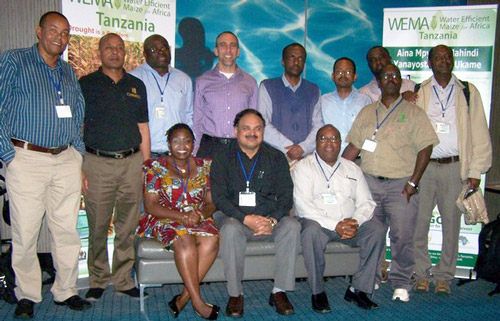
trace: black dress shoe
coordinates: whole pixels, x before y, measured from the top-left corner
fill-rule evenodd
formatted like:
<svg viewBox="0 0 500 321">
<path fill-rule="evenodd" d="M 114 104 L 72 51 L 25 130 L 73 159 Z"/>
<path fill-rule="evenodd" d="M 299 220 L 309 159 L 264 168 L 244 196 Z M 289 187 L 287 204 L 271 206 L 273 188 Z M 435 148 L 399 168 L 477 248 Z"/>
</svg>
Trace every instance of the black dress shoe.
<svg viewBox="0 0 500 321">
<path fill-rule="evenodd" d="M 86 294 L 85 297 L 88 301 L 96 301 L 102 297 L 104 290 L 105 289 L 99 288 L 90 288 Z"/>
<path fill-rule="evenodd" d="M 227 304 L 226 309 L 226 313 L 229 317 L 236 318 L 240 318 L 243 316 L 244 306 L 244 297 L 241 295 L 237 297 L 230 297 Z"/>
<path fill-rule="evenodd" d="M 331 312 L 330 306 L 329 305 L 327 296 L 325 292 L 321 292 L 321 293 L 314 295 L 312 295 L 312 309 L 316 312 L 323 313 L 327 313 Z"/>
<path fill-rule="evenodd" d="M 130 288 L 132 289 L 121 291 L 117 291 L 115 292 L 119 295 L 126 295 L 134 299 L 140 299 L 140 290 L 136 287 Z M 147 292 L 144 292 L 143 295 L 144 299 L 148 298 L 149 296 Z"/>
<path fill-rule="evenodd" d="M 172 300 L 168 303 L 169 310 L 173 317 L 173 318 L 177 318 L 182 310 L 183 309 L 178 309 L 176 302 L 177 302 L 178 297 L 180 297 L 180 295 L 175 295 Z"/>
<path fill-rule="evenodd" d="M 211 320 L 215 320 L 218 318 L 220 310 L 220 307 L 216 305 L 206 304 L 212 307 L 212 309 L 210 315 L 207 317 L 202 316 L 199 312 L 195 310 L 195 313 L 200 317 L 204 319 Z"/>
<path fill-rule="evenodd" d="M 61 302 L 55 301 L 53 302 L 57 305 L 65 305 L 69 307 L 69 308 L 73 310 L 80 311 L 88 309 L 92 306 L 91 305 L 88 301 L 84 300 L 77 295 L 75 295 Z"/>
<path fill-rule="evenodd" d="M 353 302 L 360 308 L 369 310 L 378 308 L 378 305 L 369 299 L 366 293 L 361 291 L 355 290 L 353 293 L 350 289 L 350 287 L 348 287 L 345 294 L 344 299 L 349 302 Z"/>
<path fill-rule="evenodd" d="M 33 318 L 34 314 L 34 302 L 28 299 L 22 299 L 18 302 L 13 316 L 17 319 L 29 319 Z"/>
</svg>

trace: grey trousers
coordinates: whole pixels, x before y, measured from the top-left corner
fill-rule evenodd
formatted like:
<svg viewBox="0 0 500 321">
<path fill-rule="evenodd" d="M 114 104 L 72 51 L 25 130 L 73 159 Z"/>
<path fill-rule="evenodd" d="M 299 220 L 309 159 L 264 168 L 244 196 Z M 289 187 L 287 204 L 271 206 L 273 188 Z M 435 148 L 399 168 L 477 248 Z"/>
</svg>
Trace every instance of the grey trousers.
<svg viewBox="0 0 500 321">
<path fill-rule="evenodd" d="M 453 279 L 456 271 L 456 267 L 458 252 L 458 241 L 460 229 L 461 218 L 461 214 L 455 202 L 462 189 L 462 184 L 460 176 L 460 162 L 445 164 L 430 163 L 424 173 L 420 182 L 420 202 L 417 223 L 414 240 L 415 240 L 415 251 L 416 265 L 415 269 L 416 277 L 420 279 L 430 279 L 432 275 L 435 280 L 448 281 Z M 432 267 L 428 252 L 428 237 L 432 212 L 437 204 L 441 216 L 442 224 L 442 247 L 439 264 Z"/>
<path fill-rule="evenodd" d="M 336 232 L 324 228 L 316 221 L 304 218 L 297 218 L 302 225 L 301 240 L 301 244 L 303 252 L 305 266 L 308 273 L 308 282 L 313 294 L 318 294 L 324 291 L 324 284 L 323 277 L 325 266 L 325 250 L 327 243 L 332 241 L 341 242 L 350 246 L 360 246 L 360 263 L 357 272 L 353 275 L 352 285 L 354 288 L 367 293 L 373 293 L 379 258 L 385 242 L 385 227 L 378 222 L 372 221 L 368 221 L 361 225 L 356 236 L 352 239 L 342 240 Z"/>
<path fill-rule="evenodd" d="M 274 271 L 274 286 L 286 291 L 293 291 L 295 288 L 295 266 L 298 249 L 300 233 L 300 225 L 295 218 L 287 216 L 282 218 L 274 229 L 272 235 L 268 236 L 254 236 L 253 231 L 236 219 L 226 215 L 222 211 L 217 211 L 213 216 L 219 228 L 219 232 L 221 240 L 220 252 L 224 262 L 224 271 L 227 282 L 227 288 L 229 296 L 235 297 L 241 295 L 243 292 L 242 282 L 244 274 L 244 266 L 245 252 L 247 241 L 271 241 L 275 242 L 276 260 Z"/>
<path fill-rule="evenodd" d="M 374 211 L 373 221 L 376 221 L 390 228 L 389 236 L 391 243 L 391 269 L 389 275 L 389 279 L 393 289 L 401 288 L 409 290 L 412 288 L 411 279 L 415 267 L 414 244 L 414 234 L 418 212 L 419 194 L 414 194 L 410 199 L 410 203 L 407 202 L 407 197 L 400 194 L 404 188 L 409 177 L 397 179 L 381 180 L 376 177 L 364 174 L 373 198 L 377 205 Z M 382 273 L 377 270 L 377 274 Z"/>
</svg>

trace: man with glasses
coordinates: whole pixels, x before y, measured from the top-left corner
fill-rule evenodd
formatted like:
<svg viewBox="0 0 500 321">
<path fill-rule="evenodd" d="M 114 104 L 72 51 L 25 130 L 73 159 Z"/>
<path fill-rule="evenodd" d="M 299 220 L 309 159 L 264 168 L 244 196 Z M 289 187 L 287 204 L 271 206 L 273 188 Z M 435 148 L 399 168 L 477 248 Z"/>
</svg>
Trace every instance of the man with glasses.
<svg viewBox="0 0 500 321">
<path fill-rule="evenodd" d="M 320 97 L 320 91 L 317 85 L 301 78 L 306 59 L 306 51 L 304 47 L 296 42 L 286 46 L 282 52 L 282 64 L 284 68 L 284 74 L 280 77 L 262 81 L 259 88 L 258 109 L 262 114 L 268 125 L 266 129 L 264 140 L 272 146 L 285 153 L 289 161 L 297 161 L 314 150 L 315 134 L 322 124 Z"/>
<path fill-rule="evenodd" d="M 383 247 L 385 227 L 379 221 L 371 220 L 376 203 L 372 199 L 368 186 L 361 170 L 356 164 L 339 156 L 341 141 L 340 132 L 333 126 L 329 124 L 324 126 L 316 134 L 316 152 L 306 157 L 295 166 L 292 172 L 292 177 L 294 184 L 294 201 L 297 217 L 302 226 L 301 241 L 305 265 L 308 272 L 308 282 L 312 291 L 312 307 L 314 311 L 322 313 L 331 312 L 324 286 L 323 276 L 325 265 L 325 257 L 324 253 L 327 243 L 333 241 L 342 242 L 351 246 L 360 246 L 360 264 L 357 272 L 353 276 L 352 285 L 348 287 L 344 299 L 355 304 L 364 309 L 374 309 L 379 306 L 367 296 L 373 292 L 376 272 L 380 255 Z"/>
<path fill-rule="evenodd" d="M 185 73 L 171 66 L 171 50 L 168 41 L 161 35 L 155 34 L 147 38 L 144 42 L 144 50 L 143 52 L 146 62 L 133 70 L 130 73 L 143 81 L 146 87 L 147 94 L 149 121 L 151 144 L 151 157 L 156 158 L 166 155 L 168 151 L 167 141 L 165 135 L 168 129 L 176 123 L 184 123 L 191 127 L 193 124 L 193 91 L 192 82 L 189 76 Z"/>
<path fill-rule="evenodd" d="M 395 65 L 387 64 L 381 69 L 377 80 L 382 93 L 381 99 L 363 108 L 356 118 L 346 140 L 349 144 L 342 155 L 351 161 L 361 154 L 362 161 L 361 166 L 373 198 L 377 205 L 372 219 L 390 228 L 391 252 L 392 263 L 389 276 L 394 292 L 392 299 L 409 302 L 409 291 L 412 287 L 411 280 L 415 265 L 413 241 L 419 201 L 418 184 L 427 165 L 433 148 L 439 141 L 425 112 L 417 106 L 403 99 L 400 93 L 401 83 L 401 73 Z"/>
<path fill-rule="evenodd" d="M 51 11 L 42 16 L 36 29 L 36 35 L 39 41 L 30 48 L 11 50 L 0 56 L 0 158 L 7 164 L 6 181 L 9 198 L 12 229 L 12 265 L 16 278 L 15 295 L 19 301 L 14 313 L 15 318 L 34 318 L 34 304 L 42 301 L 42 275 L 36 252 L 38 235 L 44 217 L 52 237 L 51 249 L 55 267 L 57 271 L 55 281 L 51 289 L 55 304 L 65 305 L 74 310 L 83 310 L 91 307 L 90 303 L 79 298 L 76 286 L 78 275 L 78 261 L 80 241 L 76 226 L 80 202 L 81 168 L 85 148 L 81 135 L 84 111 L 84 99 L 73 70 L 60 56 L 66 48 L 70 37 L 70 27 L 67 18 L 59 12 Z"/>
<path fill-rule="evenodd" d="M 336 90 L 321 96 L 321 110 L 324 124 L 331 124 L 337 128 L 342 137 L 346 137 L 356 116 L 363 107 L 371 103 L 371 99 L 367 96 L 359 93 L 358 91 L 353 89 L 353 84 L 356 80 L 358 76 L 356 72 L 356 65 L 354 61 L 347 57 L 341 57 L 335 61 L 331 77 L 336 86 Z M 348 144 L 342 141 L 340 155 Z"/>
</svg>

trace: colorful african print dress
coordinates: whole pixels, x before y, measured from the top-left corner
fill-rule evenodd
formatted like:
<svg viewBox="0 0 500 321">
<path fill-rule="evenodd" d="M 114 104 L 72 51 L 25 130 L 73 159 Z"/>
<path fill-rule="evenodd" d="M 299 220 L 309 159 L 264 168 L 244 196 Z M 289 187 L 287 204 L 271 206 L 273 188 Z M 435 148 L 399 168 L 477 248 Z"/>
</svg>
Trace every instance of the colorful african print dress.
<svg viewBox="0 0 500 321">
<path fill-rule="evenodd" d="M 148 238 L 153 238 L 160 242 L 164 245 L 166 250 L 171 250 L 171 247 L 176 239 L 185 234 L 191 234 L 203 236 L 213 236 L 218 235 L 218 230 L 212 218 L 204 219 L 199 225 L 188 227 L 184 226 L 181 221 L 167 218 L 159 218 L 145 212 L 139 216 L 139 225 L 136 231 L 137 236 Z M 159 196 L 159 204 L 170 209 L 181 211 L 186 205 L 183 194 L 182 179 L 171 176 L 172 172 L 167 169 L 167 161 L 165 157 L 157 159 L 150 159 L 144 163 L 143 168 L 145 175 L 145 192 L 155 194 Z M 196 164 L 197 172 L 196 176 L 189 179 L 187 190 L 187 205 L 195 209 L 202 209 L 205 205 L 205 195 L 210 189 L 210 178 L 209 174 L 210 170 L 211 160 L 198 158 L 194 158 Z"/>
</svg>

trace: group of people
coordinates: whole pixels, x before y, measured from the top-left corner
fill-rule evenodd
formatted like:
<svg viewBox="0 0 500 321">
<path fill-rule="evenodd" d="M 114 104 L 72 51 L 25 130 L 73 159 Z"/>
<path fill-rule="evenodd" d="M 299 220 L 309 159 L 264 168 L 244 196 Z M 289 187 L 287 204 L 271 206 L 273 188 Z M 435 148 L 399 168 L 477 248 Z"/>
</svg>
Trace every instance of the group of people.
<svg viewBox="0 0 500 321">
<path fill-rule="evenodd" d="M 61 13 L 50 11 L 42 16 L 35 32 L 40 41 L 30 48 L 7 51 L 0 56 L 0 158 L 8 165 L 6 180 L 10 203 L 13 253 L 12 265 L 16 275 L 16 318 L 33 318 L 35 302 L 41 302 L 41 274 L 36 254 L 36 240 L 44 216 L 52 237 L 52 253 L 57 274 L 52 290 L 55 303 L 77 311 L 91 308 L 89 301 L 98 301 L 111 281 L 116 294 L 140 297 L 131 275 L 134 263 L 134 236 L 154 238 L 173 254 L 185 288 L 167 304 L 171 314 L 176 318 L 189 301 L 200 318 L 217 319 L 221 308 L 203 301 L 199 285 L 221 250 L 229 297 L 225 313 L 236 318 L 244 314 L 244 254 L 247 241 L 274 241 L 276 253 L 274 284 L 268 302 L 282 316 L 295 313 L 286 293 L 295 288 L 295 261 L 300 246 L 304 257 L 313 311 L 324 313 L 331 311 L 323 280 L 326 243 L 336 241 L 360 248 L 360 264 L 343 298 L 366 310 L 378 308 L 371 295 L 384 280 L 385 235 L 390 227 L 391 266 L 388 278 L 394 290 L 392 299 L 409 302 L 411 289 L 428 292 L 432 283 L 436 292 L 449 293 L 456 266 L 461 213 L 454 203 L 464 184 L 475 189 L 492 162 L 491 142 L 480 96 L 473 84 L 459 80 L 453 73 L 453 49 L 441 44 L 431 49 L 428 57 L 433 76 L 419 85 L 402 78 L 386 49 L 378 45 L 369 50 L 366 60 L 375 78 L 358 91 L 352 87 L 357 77 L 355 61 L 345 56 L 334 61 L 332 78 L 337 90 L 322 96 L 316 84 L 301 78 L 306 60 L 306 49 L 296 42 L 286 46 L 282 53 L 283 76 L 260 83 L 237 65 L 240 49 L 237 36 L 228 30 L 217 35 L 214 51 L 219 60 L 213 69 L 196 78 L 194 89 L 189 75 L 171 66 L 171 47 L 162 35 L 152 35 L 143 42 L 145 63 L 129 72 L 124 70 L 125 43 L 119 35 L 110 32 L 99 40 L 100 69 L 78 80 L 70 66 L 60 58 L 69 40 L 69 22 Z M 84 194 L 89 227 L 89 288 L 84 299 L 78 296 L 76 285 L 80 244 L 76 226 L 80 195 Z M 442 217 L 443 247 L 439 264 L 432 266 L 428 253 L 427 239 L 432 211 L 437 204 Z M 113 219 L 115 234 L 112 268 L 108 264 L 107 241 L 109 225 Z"/>
</svg>

